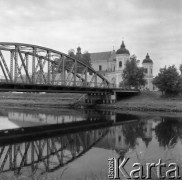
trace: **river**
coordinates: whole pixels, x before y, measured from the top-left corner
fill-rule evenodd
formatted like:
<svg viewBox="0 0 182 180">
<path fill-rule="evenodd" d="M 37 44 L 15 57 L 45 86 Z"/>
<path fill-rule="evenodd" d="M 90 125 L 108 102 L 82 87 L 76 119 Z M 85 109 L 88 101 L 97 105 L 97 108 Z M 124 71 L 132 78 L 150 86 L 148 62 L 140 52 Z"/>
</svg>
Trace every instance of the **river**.
<svg viewBox="0 0 182 180">
<path fill-rule="evenodd" d="M 0 179 L 12 180 L 16 179 L 49 180 L 78 180 L 82 179 L 86 180 L 93 179 L 107 179 L 110 172 L 108 159 L 128 159 L 124 168 L 127 173 L 131 172 L 134 163 L 140 163 L 143 168 L 142 174 L 146 177 L 146 163 L 158 163 L 160 160 L 168 166 L 162 169 L 161 174 L 165 176 L 169 163 L 175 163 L 179 168 L 179 175 L 181 175 L 182 143 L 182 117 L 178 116 L 137 113 L 130 113 L 83 109 L 78 110 L 62 109 L 1 109 L 0 114 Z M 151 172 L 151 179 L 159 179 L 157 172 L 157 168 L 153 168 Z M 120 179 L 126 179 L 127 174 L 123 173 L 118 170 Z M 175 171 L 174 174 L 170 174 L 171 176 L 175 175 Z"/>
</svg>

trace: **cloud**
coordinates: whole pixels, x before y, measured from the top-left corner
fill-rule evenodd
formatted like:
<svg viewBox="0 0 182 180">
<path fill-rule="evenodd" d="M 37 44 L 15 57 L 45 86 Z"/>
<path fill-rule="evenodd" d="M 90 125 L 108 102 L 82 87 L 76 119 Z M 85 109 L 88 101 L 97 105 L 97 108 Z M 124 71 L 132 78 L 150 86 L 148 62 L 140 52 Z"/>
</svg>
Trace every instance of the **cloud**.
<svg viewBox="0 0 182 180">
<path fill-rule="evenodd" d="M 131 53 L 135 53 L 139 59 L 144 59 L 148 51 L 154 61 L 155 71 L 153 72 L 157 73 L 158 69 L 166 64 L 169 65 L 174 63 L 178 65 L 181 61 L 182 57 L 181 51 L 182 47 L 182 1 L 178 0 L 136 0 L 92 0 L 94 1 L 86 0 L 38 0 L 0 0 L 0 20 L 1 26 L 0 37 L 1 41 L 12 41 L 30 43 L 54 48 L 63 52 L 67 52 L 70 48 L 75 48 L 79 45 L 85 50 L 91 52 L 112 50 L 113 46 L 117 49 L 120 45 L 123 37 L 127 47 Z"/>
</svg>

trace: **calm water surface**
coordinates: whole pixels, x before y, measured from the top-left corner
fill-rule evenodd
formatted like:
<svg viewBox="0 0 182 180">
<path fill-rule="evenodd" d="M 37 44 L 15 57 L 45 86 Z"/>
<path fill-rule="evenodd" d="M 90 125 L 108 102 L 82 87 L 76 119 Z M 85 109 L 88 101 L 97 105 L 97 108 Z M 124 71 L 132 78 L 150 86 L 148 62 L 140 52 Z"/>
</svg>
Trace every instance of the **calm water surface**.
<svg viewBox="0 0 182 180">
<path fill-rule="evenodd" d="M 108 159 L 113 157 L 118 158 L 130 158 L 126 166 L 128 173 L 131 169 L 131 165 L 135 162 L 139 162 L 144 165 L 147 163 L 157 162 L 160 158 L 164 163 L 175 162 L 180 166 L 182 158 L 182 117 L 165 117 L 153 115 L 138 115 L 112 112 L 88 110 L 79 110 L 81 111 L 61 109 L 61 110 L 42 109 L 30 110 L 16 110 L 8 109 L 0 111 L 0 179 L 24 179 L 41 180 L 66 179 L 70 180 L 79 179 L 108 179 Z M 41 136 L 42 127 L 46 127 L 46 135 Z M 151 179 L 157 179 L 155 168 Z M 53 133 L 56 127 L 59 131 Z M 40 136 L 35 134 L 38 130 Z M 68 131 L 62 131 L 66 127 Z M 121 179 L 124 179 L 121 173 L 120 175 Z"/>
</svg>

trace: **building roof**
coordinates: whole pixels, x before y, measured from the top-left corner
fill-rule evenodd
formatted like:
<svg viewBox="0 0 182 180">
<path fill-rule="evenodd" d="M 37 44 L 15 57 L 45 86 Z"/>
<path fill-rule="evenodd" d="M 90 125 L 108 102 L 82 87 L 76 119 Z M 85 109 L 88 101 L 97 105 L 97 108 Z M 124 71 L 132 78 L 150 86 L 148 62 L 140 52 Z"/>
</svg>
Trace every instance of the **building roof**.
<svg viewBox="0 0 182 180">
<path fill-rule="evenodd" d="M 109 60 L 111 58 L 112 52 L 113 51 L 108 51 L 106 52 L 100 52 L 94 53 L 90 53 L 90 56 L 92 61 L 105 60 Z"/>
<path fill-rule="evenodd" d="M 153 64 L 153 62 L 150 58 L 149 54 L 147 53 L 146 57 L 143 61 L 142 63 L 149 63 Z"/>
<path fill-rule="evenodd" d="M 129 49 L 128 51 L 125 47 L 124 41 L 122 41 L 122 45 L 121 43 L 120 50 L 119 48 L 116 52 L 116 54 L 126 54 L 130 55 Z"/>
</svg>

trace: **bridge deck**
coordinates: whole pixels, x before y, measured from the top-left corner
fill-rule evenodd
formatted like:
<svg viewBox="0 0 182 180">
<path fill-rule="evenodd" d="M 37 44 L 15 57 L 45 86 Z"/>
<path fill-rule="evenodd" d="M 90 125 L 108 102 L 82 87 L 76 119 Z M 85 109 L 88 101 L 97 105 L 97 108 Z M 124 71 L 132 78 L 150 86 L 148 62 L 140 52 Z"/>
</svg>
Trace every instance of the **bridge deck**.
<svg viewBox="0 0 182 180">
<path fill-rule="evenodd" d="M 0 91 L 8 91 L 27 92 L 37 92 L 60 93 L 110 93 L 114 92 L 119 93 L 123 93 L 128 92 L 133 93 L 140 92 L 137 90 L 127 89 L 109 88 L 92 87 L 88 87 L 68 86 L 54 85 L 36 84 L 15 83 L 12 83 L 0 82 Z"/>
</svg>

